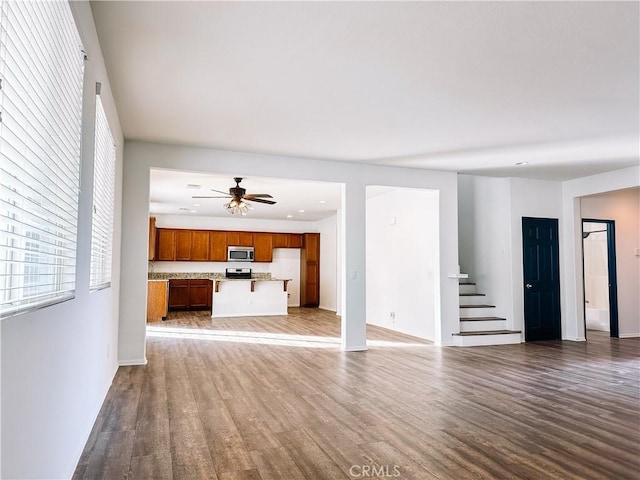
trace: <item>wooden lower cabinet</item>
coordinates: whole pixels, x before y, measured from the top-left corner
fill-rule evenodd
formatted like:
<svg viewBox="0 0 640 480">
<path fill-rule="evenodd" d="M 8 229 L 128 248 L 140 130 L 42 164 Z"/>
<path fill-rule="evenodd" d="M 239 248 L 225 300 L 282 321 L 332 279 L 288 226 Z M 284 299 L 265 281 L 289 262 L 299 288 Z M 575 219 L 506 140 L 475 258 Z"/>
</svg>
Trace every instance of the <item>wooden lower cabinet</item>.
<svg viewBox="0 0 640 480">
<path fill-rule="evenodd" d="M 167 316 L 168 308 L 168 281 L 160 281 L 154 280 L 148 282 L 147 309 L 147 322 L 159 321 Z"/>
<path fill-rule="evenodd" d="M 212 305 L 212 281 L 204 279 L 193 279 L 189 281 L 189 309 L 210 309 Z"/>
<path fill-rule="evenodd" d="M 169 310 L 206 310 L 211 308 L 212 304 L 212 281 L 207 279 L 176 279 L 169 281 Z"/>
</svg>

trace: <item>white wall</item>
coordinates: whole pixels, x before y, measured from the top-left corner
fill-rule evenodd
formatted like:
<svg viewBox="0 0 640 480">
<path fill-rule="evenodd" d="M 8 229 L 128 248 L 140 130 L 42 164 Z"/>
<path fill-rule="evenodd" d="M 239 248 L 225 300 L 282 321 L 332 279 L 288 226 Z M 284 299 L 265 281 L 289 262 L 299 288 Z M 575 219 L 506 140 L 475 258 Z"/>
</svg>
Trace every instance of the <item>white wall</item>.
<svg viewBox="0 0 640 480">
<path fill-rule="evenodd" d="M 628 168 L 564 182 L 562 186 L 562 196 L 563 218 L 561 237 L 561 246 L 564 250 L 564 264 L 561 264 L 561 273 L 563 270 L 568 274 L 562 277 L 563 323 L 563 338 L 578 340 L 585 340 L 584 309 L 584 298 L 582 284 L 583 273 L 582 260 L 582 230 L 581 197 L 631 188 L 640 186 L 640 166 Z M 633 295 L 638 298 L 637 289 Z M 567 329 L 565 338 L 564 331 L 565 325 Z M 638 310 L 638 305 L 636 305 L 636 317 Z"/>
<path fill-rule="evenodd" d="M 431 340 L 435 340 L 435 327 L 439 314 L 439 300 L 436 287 L 439 279 L 438 212 L 438 192 L 433 191 L 396 188 L 389 192 L 376 195 L 367 199 L 366 224 L 367 238 L 366 242 L 367 290 L 366 318 L 368 323 Z"/>
<path fill-rule="evenodd" d="M 580 198 L 580 205 L 582 218 L 609 220 L 615 220 L 617 282 L 618 298 L 618 324 L 620 337 L 640 336 L 640 274 L 640 256 L 636 256 L 636 249 L 640 249 L 640 188 L 631 188 L 594 196 Z M 594 308 L 608 308 L 602 306 Z"/>
<path fill-rule="evenodd" d="M 75 1 L 72 6 L 88 57 L 85 68 L 82 138 L 81 189 L 79 211 L 76 292 L 75 298 L 66 302 L 2 320 L 0 324 L 2 377 L 1 477 L 7 479 L 70 478 L 72 474 L 117 368 L 117 339 L 119 298 L 122 171 L 122 136 L 94 26 L 89 3 Z M 102 99 L 117 146 L 116 212 L 113 257 L 113 275 L 111 288 L 89 293 L 89 286 L 93 164 L 95 100 L 95 81 L 102 82 Z"/>
<path fill-rule="evenodd" d="M 337 253 L 343 274 L 341 280 L 342 346 L 344 350 L 366 349 L 365 293 L 365 185 L 384 185 L 438 190 L 440 197 L 439 209 L 440 275 L 440 287 L 441 322 L 436 323 L 436 343 L 452 344 L 451 334 L 458 331 L 457 283 L 447 277 L 457 270 L 457 182 L 455 173 L 376 166 L 224 151 L 212 149 L 172 146 L 130 141 L 125 144 L 122 274 L 119 343 L 119 360 L 126 364 L 145 363 L 145 309 L 147 266 L 147 229 L 149 210 L 149 174 L 151 167 L 225 174 L 235 176 L 253 175 L 308 180 L 336 182 L 344 185 L 343 208 L 338 227 L 341 234 L 341 248 Z"/>
<path fill-rule="evenodd" d="M 338 271 L 338 260 L 337 251 L 339 244 L 337 236 L 337 216 L 333 216 L 316 223 L 320 236 L 320 298 L 319 307 L 328 310 L 337 311 L 338 283 L 337 285 Z"/>
<path fill-rule="evenodd" d="M 461 265 L 461 271 L 469 274 L 469 281 L 477 283 L 477 292 L 486 294 L 486 303 L 496 306 L 495 315 L 506 318 L 508 328 L 513 328 L 513 282 L 511 228 L 511 180 L 505 178 L 458 175 L 460 207 L 459 230 L 461 237 L 459 242 Z"/>
</svg>

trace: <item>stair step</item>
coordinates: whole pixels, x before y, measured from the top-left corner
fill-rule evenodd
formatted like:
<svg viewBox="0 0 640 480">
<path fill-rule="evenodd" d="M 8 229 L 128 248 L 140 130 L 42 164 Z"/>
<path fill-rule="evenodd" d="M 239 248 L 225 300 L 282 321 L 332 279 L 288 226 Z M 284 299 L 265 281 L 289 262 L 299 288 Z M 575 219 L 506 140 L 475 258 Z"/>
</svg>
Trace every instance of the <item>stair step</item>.
<svg viewBox="0 0 640 480">
<path fill-rule="evenodd" d="M 459 286 L 459 293 L 462 294 L 475 294 L 476 292 L 476 285 L 473 283 L 460 283 Z"/>
<path fill-rule="evenodd" d="M 463 318 L 460 322 L 460 333 L 491 331 L 501 331 L 507 328 L 507 323 L 506 319 L 496 317 L 493 319 L 488 320 L 484 317 L 480 320 L 473 318 L 467 320 Z"/>
<path fill-rule="evenodd" d="M 491 331 L 465 332 L 461 332 L 458 334 L 453 334 L 453 339 L 454 345 L 462 347 L 481 346 L 500 345 L 517 344 L 521 343 L 521 331 L 501 330 L 493 330 Z"/>
<path fill-rule="evenodd" d="M 491 305 L 460 305 L 459 310 L 459 318 L 471 318 L 486 317 L 495 316 L 495 306 Z"/>
<path fill-rule="evenodd" d="M 487 303 L 486 294 L 470 293 L 459 293 L 459 303 L 466 305 L 484 305 Z"/>
<path fill-rule="evenodd" d="M 506 318 L 500 317 L 490 316 L 486 316 L 488 317 L 468 317 L 470 318 L 465 317 L 461 317 L 459 321 L 495 321 L 506 320 Z"/>
<path fill-rule="evenodd" d="M 476 335 L 497 335 L 516 334 L 520 334 L 521 332 L 522 331 L 504 330 L 493 330 L 489 331 L 484 331 L 466 332 L 462 332 L 454 334 L 453 335 L 465 336 Z"/>
</svg>

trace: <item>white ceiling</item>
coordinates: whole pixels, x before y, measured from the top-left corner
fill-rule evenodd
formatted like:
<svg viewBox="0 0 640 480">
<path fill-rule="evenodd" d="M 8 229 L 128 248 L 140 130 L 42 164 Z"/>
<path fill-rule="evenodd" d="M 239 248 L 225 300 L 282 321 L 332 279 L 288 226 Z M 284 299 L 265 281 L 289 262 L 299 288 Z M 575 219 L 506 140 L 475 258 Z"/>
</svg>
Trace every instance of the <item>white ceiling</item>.
<svg viewBox="0 0 640 480">
<path fill-rule="evenodd" d="M 563 180 L 639 164 L 639 2 L 117 2 L 91 2 L 125 138 L 155 142 L 214 147 L 222 149 L 482 174 Z"/>
<path fill-rule="evenodd" d="M 275 205 L 269 205 L 251 202 L 253 209 L 247 214 L 247 218 L 304 221 L 316 221 L 333 215 L 341 206 L 342 184 L 321 182 L 306 182 L 259 177 L 245 177 L 240 184 L 249 193 L 267 193 L 272 195 Z M 153 169 L 150 174 L 150 213 L 156 215 L 195 215 L 211 217 L 224 217 L 232 220 L 243 216 L 230 214 L 223 206 L 230 200 L 224 198 L 192 199 L 193 196 L 221 195 L 211 189 L 227 192 L 235 183 L 232 177 L 225 175 L 215 175 L 193 172 Z"/>
</svg>

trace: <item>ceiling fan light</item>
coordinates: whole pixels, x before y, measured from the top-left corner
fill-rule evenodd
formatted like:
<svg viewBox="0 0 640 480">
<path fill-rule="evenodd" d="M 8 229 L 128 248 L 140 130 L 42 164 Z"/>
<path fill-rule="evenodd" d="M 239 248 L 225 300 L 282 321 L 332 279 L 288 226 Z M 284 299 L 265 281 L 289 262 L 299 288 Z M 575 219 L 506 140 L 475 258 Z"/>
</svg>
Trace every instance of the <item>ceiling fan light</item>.
<svg viewBox="0 0 640 480">
<path fill-rule="evenodd" d="M 241 215 L 245 215 L 251 207 L 247 203 L 240 200 L 240 201 L 234 199 L 223 206 L 232 214 L 240 213 Z"/>
</svg>

